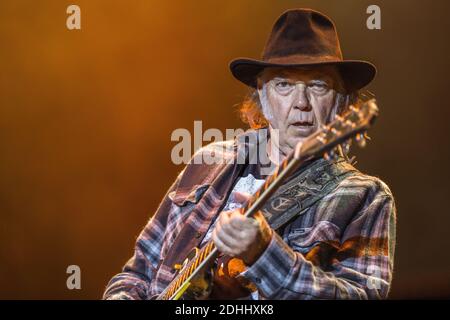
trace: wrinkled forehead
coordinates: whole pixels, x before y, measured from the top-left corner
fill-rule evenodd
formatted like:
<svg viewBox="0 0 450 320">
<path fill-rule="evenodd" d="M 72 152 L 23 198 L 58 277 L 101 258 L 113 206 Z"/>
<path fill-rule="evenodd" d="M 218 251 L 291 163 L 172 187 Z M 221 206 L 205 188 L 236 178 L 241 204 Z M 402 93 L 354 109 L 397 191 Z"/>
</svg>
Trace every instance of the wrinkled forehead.
<svg viewBox="0 0 450 320">
<path fill-rule="evenodd" d="M 315 66 L 311 67 L 273 67 L 265 68 L 258 78 L 259 83 L 263 82 L 267 82 L 271 80 L 276 78 L 287 79 L 297 81 L 301 81 L 322 80 L 334 84 L 340 82 L 340 76 L 336 68 L 332 66 Z"/>
</svg>

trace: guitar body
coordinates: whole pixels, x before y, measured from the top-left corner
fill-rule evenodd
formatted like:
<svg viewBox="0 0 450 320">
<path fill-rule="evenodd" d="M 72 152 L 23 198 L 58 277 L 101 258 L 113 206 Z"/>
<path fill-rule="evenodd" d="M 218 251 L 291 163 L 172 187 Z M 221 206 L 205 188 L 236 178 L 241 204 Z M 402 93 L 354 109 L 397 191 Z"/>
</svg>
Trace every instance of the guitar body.
<svg viewBox="0 0 450 320">
<path fill-rule="evenodd" d="M 215 270 L 213 277 L 213 282 L 212 291 L 209 297 L 212 300 L 232 300 L 247 297 L 254 291 L 257 290 L 256 286 L 245 279 L 236 277 L 246 269 L 244 262 L 240 259 L 234 258 L 225 255 L 218 258 L 218 266 Z"/>
<path fill-rule="evenodd" d="M 237 299 L 246 297 L 250 295 L 252 291 L 256 290 L 255 286 L 243 279 L 236 278 L 240 273 L 244 271 L 246 267 L 242 260 L 224 255 L 220 255 L 214 262 L 212 266 L 207 267 L 190 280 L 189 284 L 186 289 L 178 299 L 195 300 L 214 300 Z M 184 261 L 179 272 L 182 273 L 192 260 L 197 258 L 200 251 L 198 248 L 193 248 Z"/>
</svg>

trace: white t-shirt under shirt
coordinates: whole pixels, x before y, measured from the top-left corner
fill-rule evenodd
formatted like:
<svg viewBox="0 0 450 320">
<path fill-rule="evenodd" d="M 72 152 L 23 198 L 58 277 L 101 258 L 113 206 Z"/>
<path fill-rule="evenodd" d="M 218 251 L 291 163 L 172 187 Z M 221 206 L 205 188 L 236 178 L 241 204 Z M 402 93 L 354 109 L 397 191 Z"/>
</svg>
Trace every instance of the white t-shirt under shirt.
<svg viewBox="0 0 450 320">
<path fill-rule="evenodd" d="M 230 194 L 222 211 L 229 211 L 237 209 L 243 207 L 243 203 L 237 201 L 235 196 L 236 192 L 251 195 L 255 194 L 264 183 L 267 176 L 260 173 L 260 166 L 257 164 L 249 164 L 244 170 L 244 171 L 235 184 Z M 209 228 L 207 233 L 201 243 L 202 247 L 206 242 L 210 240 L 212 231 L 217 221 L 217 216 L 214 221 Z"/>
<path fill-rule="evenodd" d="M 243 173 L 238 179 L 231 192 L 222 211 L 228 211 L 237 209 L 243 207 L 243 203 L 237 202 L 235 195 L 237 192 L 251 195 L 255 194 L 258 189 L 263 185 L 268 175 L 261 175 L 261 167 L 257 164 L 250 164 L 245 168 Z M 205 245 L 211 238 L 212 232 L 217 221 L 217 216 L 214 221 L 211 225 L 201 243 L 201 246 Z M 254 291 L 251 295 L 251 299 L 258 300 L 258 292 Z"/>
</svg>

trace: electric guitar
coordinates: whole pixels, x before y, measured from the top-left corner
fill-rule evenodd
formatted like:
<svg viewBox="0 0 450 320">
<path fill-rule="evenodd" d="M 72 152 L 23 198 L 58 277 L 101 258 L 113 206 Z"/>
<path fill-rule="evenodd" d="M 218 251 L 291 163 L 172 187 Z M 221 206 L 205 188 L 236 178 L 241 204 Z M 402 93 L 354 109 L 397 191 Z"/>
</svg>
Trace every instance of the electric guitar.
<svg viewBox="0 0 450 320">
<path fill-rule="evenodd" d="M 334 158 L 338 152 L 342 152 L 342 147 L 347 148 L 354 137 L 359 146 L 364 147 L 367 139 L 366 131 L 372 126 L 378 114 L 378 109 L 374 98 L 363 95 L 359 97 L 358 102 L 350 106 L 347 112 L 340 116 L 336 116 L 332 122 L 319 130 L 297 145 L 295 149 L 275 170 L 273 174 L 266 179 L 264 184 L 250 199 L 242 209 L 244 217 L 250 217 L 262 208 L 265 203 L 281 185 L 284 180 L 304 162 L 315 157 L 323 156 L 327 159 Z M 204 298 L 211 292 L 212 266 L 219 253 L 212 240 L 201 248 L 194 248 L 184 263 L 174 278 L 161 294 L 156 297 L 157 300 L 177 300 L 184 297 L 193 298 Z"/>
</svg>

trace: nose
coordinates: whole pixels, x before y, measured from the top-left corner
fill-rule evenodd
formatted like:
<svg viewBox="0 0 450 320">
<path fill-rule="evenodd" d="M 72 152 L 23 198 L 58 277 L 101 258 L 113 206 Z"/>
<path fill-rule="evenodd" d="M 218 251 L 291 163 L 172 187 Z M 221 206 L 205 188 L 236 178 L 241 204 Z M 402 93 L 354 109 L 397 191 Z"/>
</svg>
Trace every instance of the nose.
<svg viewBox="0 0 450 320">
<path fill-rule="evenodd" d="M 311 110 L 311 106 L 306 92 L 306 85 L 302 84 L 297 84 L 296 89 L 297 94 L 295 98 L 294 104 L 294 108 L 298 109 L 302 111 L 309 111 Z"/>
</svg>

